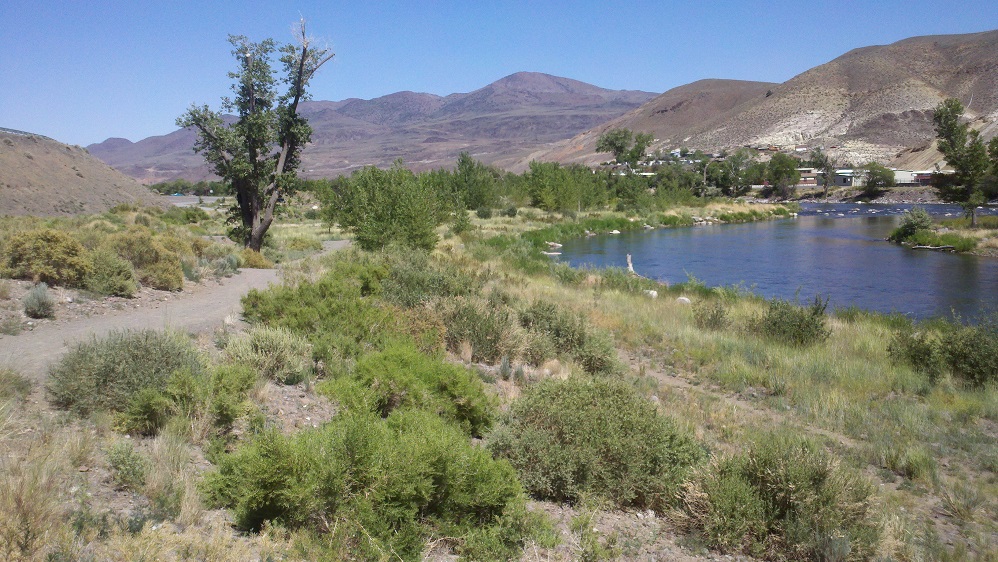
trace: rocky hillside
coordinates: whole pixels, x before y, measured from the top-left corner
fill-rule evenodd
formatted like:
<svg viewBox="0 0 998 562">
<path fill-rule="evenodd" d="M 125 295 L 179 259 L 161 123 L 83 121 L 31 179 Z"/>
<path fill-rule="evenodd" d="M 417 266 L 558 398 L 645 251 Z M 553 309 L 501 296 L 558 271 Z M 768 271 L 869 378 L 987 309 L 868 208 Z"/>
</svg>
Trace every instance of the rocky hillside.
<svg viewBox="0 0 998 562">
<path fill-rule="evenodd" d="M 473 92 L 440 96 L 425 93 L 401 92 L 370 100 L 351 99 L 337 102 L 322 101 L 303 103 L 301 113 L 308 118 L 314 130 L 313 141 L 303 154 L 303 175 L 311 177 L 335 176 L 364 165 L 386 166 L 400 157 L 417 170 L 453 165 L 460 151 L 467 151 L 486 163 L 510 158 L 545 144 L 565 139 L 638 107 L 656 95 L 648 92 L 608 90 L 577 81 L 538 73 L 521 72 L 509 76 Z M 87 147 L 90 152 L 121 171 L 145 183 L 149 183 L 182 177 L 192 180 L 205 179 L 211 175 L 200 156 L 193 153 L 194 135 L 189 131 L 179 130 L 167 135 L 149 138 L 133 143 L 125 139 L 112 139 Z"/>
<path fill-rule="evenodd" d="M 135 203 L 143 205 L 160 205 L 160 199 L 145 187 L 91 155 L 82 147 L 66 145 L 42 136 L 0 129 L 0 215 L 31 215 L 48 216 L 101 213 L 121 203 Z"/>
<path fill-rule="evenodd" d="M 803 73 L 780 85 L 706 80 L 671 90 L 638 109 L 532 157 L 587 161 L 606 157 L 593 154 L 597 135 L 614 126 L 654 132 L 658 140 L 654 148 L 686 147 L 715 150 L 751 145 L 793 145 L 824 146 L 840 161 L 865 162 L 869 160 L 908 162 L 927 168 L 940 157 L 930 145 L 933 135 L 930 111 L 943 99 L 957 96 L 969 109 L 968 113 L 989 139 L 998 131 L 998 30 L 973 34 L 915 37 L 884 46 L 863 47 Z M 699 107 L 707 107 L 714 103 L 714 111 L 701 111 Z"/>
</svg>

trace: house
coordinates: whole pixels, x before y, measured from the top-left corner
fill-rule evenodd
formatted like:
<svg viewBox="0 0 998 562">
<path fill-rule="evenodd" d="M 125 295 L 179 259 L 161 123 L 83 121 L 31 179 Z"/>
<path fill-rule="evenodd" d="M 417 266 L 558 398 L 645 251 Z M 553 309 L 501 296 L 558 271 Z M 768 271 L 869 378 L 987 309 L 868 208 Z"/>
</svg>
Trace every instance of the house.
<svg viewBox="0 0 998 562">
<path fill-rule="evenodd" d="M 796 168 L 800 175 L 800 179 L 797 185 L 803 187 L 817 187 L 819 182 L 818 181 L 819 172 L 814 168 L 809 168 L 801 167 L 803 168 Z"/>
<path fill-rule="evenodd" d="M 865 185 L 866 176 L 862 170 L 846 169 L 837 169 L 835 173 L 833 185 L 840 187 L 861 187 Z"/>
<path fill-rule="evenodd" d="M 915 178 L 916 171 L 908 170 L 892 169 L 895 177 L 895 184 L 898 186 L 910 187 L 919 185 Z"/>
</svg>

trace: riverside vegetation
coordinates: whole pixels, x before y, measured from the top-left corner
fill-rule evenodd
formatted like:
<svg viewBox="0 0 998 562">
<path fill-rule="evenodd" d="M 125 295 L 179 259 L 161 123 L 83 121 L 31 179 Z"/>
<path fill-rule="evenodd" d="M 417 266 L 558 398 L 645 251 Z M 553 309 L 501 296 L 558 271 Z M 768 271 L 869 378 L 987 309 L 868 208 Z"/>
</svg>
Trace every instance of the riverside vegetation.
<svg viewBox="0 0 998 562">
<path fill-rule="evenodd" d="M 577 270 L 549 261 L 546 243 L 593 232 L 694 224 L 694 216 L 731 221 L 776 218 L 792 212 L 784 207 L 701 200 L 665 190 L 638 192 L 640 205 L 619 205 L 612 193 L 597 203 L 523 207 L 507 191 L 488 204 L 442 198 L 436 189 L 388 198 L 381 190 L 430 182 L 398 169 L 362 171 L 344 183 L 317 186 L 321 199 L 337 202 L 335 219 L 357 235 L 359 248 L 283 263 L 283 283 L 244 298 L 246 333 L 220 333 L 211 341 L 155 331 L 115 333 L 78 345 L 52 367 L 45 389 L 55 413 L 31 401 L 32 384 L 17 373 L 1 370 L 0 551 L 11 560 L 302 560 L 325 559 L 410 560 L 455 555 L 469 560 L 634 559 L 664 545 L 656 534 L 675 536 L 691 556 L 709 550 L 775 560 L 994 560 L 997 556 L 998 330 L 993 323 L 924 322 L 845 309 L 828 314 L 820 297 L 810 304 L 763 300 L 733 288 L 709 288 L 694 280 L 668 287 L 621 270 Z M 52 229 L 81 244 L 18 275 L 49 282 L 85 284 L 97 245 L 75 239 L 93 221 L 106 220 L 108 235 L 147 240 L 128 219 L 85 218 L 74 228 Z M 268 394 L 287 391 L 330 401 L 336 414 L 293 431 L 266 404 Z M 603 515 L 651 514 L 657 532 L 649 541 L 596 524 Z M 153 211 L 121 210 L 116 216 L 145 217 L 149 243 L 178 232 Z M 375 200 L 386 206 L 379 237 L 356 210 Z M 430 205 L 428 227 L 417 213 L 391 212 L 392 203 Z M 310 205 L 290 206 L 287 217 L 310 215 Z M 211 219 L 183 229 L 193 245 L 201 226 Z M 42 225 L 39 218 L 16 231 L 31 233 Z M 548 514 L 574 513 L 568 526 Z M 23 262 L 5 257 L 9 272 Z"/>
</svg>

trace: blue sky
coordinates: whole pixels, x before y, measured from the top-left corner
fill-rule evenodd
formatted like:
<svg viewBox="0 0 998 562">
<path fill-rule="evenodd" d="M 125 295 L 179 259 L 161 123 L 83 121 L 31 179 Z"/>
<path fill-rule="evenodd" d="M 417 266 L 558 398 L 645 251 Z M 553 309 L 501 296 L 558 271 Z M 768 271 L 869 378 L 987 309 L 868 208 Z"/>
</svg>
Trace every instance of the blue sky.
<svg viewBox="0 0 998 562">
<path fill-rule="evenodd" d="M 436 1 L 417 2 L 343 1 L 88 1 L 4 0 L 0 5 L 0 126 L 43 134 L 67 143 L 85 145 L 116 136 L 136 140 L 173 131 L 175 119 L 193 102 L 218 106 L 219 98 L 229 93 L 226 73 L 235 67 L 226 38 L 229 33 L 289 42 L 291 24 L 305 16 L 314 35 L 327 41 L 337 56 L 312 82 L 313 99 L 372 98 L 402 90 L 445 94 L 471 91 L 516 71 L 537 71 L 575 79 L 606 88 L 661 92 L 699 79 L 722 78 L 781 82 L 858 47 L 890 43 L 912 36 L 986 31 L 998 28 L 998 13 L 991 0 L 942 2 L 938 0 L 712 2 L 632 1 L 524 2 Z"/>
</svg>

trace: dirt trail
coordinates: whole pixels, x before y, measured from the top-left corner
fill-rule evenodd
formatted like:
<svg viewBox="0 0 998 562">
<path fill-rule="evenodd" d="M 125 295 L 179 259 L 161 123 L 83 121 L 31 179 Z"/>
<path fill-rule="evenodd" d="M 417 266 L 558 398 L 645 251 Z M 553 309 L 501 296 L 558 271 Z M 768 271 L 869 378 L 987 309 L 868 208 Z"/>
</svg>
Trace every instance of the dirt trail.
<svg viewBox="0 0 998 562">
<path fill-rule="evenodd" d="M 252 289 L 262 289 L 279 281 L 278 271 L 274 269 L 242 269 L 239 273 L 216 284 L 201 287 L 195 292 L 178 294 L 173 300 L 148 303 L 142 307 L 112 312 L 106 315 L 77 319 L 66 322 L 39 325 L 33 330 L 0 340 L 0 367 L 9 368 L 39 382 L 43 380 L 48 367 L 66 352 L 73 344 L 117 330 L 173 329 L 191 333 L 204 333 L 221 327 L 227 318 L 239 319 L 241 311 L 240 299 Z M 347 240 L 324 243 L 326 251 L 338 250 L 348 245 Z"/>
</svg>

